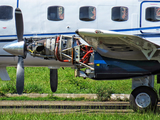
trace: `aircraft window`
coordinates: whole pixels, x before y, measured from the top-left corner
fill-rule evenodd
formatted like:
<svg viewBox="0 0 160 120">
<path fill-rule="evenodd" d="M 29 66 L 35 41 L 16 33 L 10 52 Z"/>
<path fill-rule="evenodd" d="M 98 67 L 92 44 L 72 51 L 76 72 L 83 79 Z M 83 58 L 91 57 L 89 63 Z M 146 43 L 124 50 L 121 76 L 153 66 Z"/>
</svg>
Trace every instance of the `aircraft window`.
<svg viewBox="0 0 160 120">
<path fill-rule="evenodd" d="M 127 21 L 128 19 L 128 8 L 126 7 L 121 6 L 119 7 L 113 7 L 112 10 L 112 20 L 115 21 Z"/>
<path fill-rule="evenodd" d="M 160 7 L 149 7 L 147 8 L 146 9 L 146 16 L 145 16 L 147 21 L 152 21 L 153 22 L 160 21 Z"/>
<path fill-rule="evenodd" d="M 13 17 L 13 8 L 10 6 L 0 6 L 0 20 L 5 20 L 3 21 L 7 20 L 11 20 Z"/>
<path fill-rule="evenodd" d="M 96 19 L 96 8 L 92 6 L 83 6 L 85 7 L 81 7 L 80 10 L 79 19 L 83 21 L 92 21 Z"/>
<path fill-rule="evenodd" d="M 48 9 L 48 20 L 57 21 L 63 20 L 64 18 L 64 7 L 60 6 L 50 6 Z"/>
</svg>

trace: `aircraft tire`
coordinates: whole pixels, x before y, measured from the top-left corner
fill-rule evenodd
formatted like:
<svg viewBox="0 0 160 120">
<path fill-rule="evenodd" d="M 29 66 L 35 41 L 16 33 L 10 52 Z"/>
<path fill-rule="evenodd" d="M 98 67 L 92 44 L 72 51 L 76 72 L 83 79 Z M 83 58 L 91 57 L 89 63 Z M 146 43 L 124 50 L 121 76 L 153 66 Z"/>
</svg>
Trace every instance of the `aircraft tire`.
<svg viewBox="0 0 160 120">
<path fill-rule="evenodd" d="M 158 102 L 158 97 L 156 92 L 153 88 L 146 86 L 142 86 L 135 88 L 132 92 L 130 96 L 130 105 L 135 112 L 144 112 L 151 111 L 155 112 Z"/>
<path fill-rule="evenodd" d="M 57 91 L 58 81 L 58 73 L 57 69 L 50 69 L 50 84 L 51 90 L 52 92 L 56 92 Z"/>
</svg>

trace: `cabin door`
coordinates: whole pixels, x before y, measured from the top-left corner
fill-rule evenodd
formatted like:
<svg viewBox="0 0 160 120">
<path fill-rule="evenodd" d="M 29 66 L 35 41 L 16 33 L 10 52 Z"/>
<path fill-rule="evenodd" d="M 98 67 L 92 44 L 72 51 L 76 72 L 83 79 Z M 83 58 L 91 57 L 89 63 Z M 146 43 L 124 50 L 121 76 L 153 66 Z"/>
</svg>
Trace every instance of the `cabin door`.
<svg viewBox="0 0 160 120">
<path fill-rule="evenodd" d="M 141 32 L 144 33 L 160 33 L 160 1 L 143 1 L 140 6 L 140 24 Z"/>
<path fill-rule="evenodd" d="M 15 21 L 14 16 L 15 10 L 17 3 L 17 1 L 15 0 L 1 0 L 0 3 L 0 39 L 4 39 L 9 38 L 7 39 L 12 39 L 13 37 L 16 38 L 15 33 L 16 35 L 15 26 Z"/>
</svg>

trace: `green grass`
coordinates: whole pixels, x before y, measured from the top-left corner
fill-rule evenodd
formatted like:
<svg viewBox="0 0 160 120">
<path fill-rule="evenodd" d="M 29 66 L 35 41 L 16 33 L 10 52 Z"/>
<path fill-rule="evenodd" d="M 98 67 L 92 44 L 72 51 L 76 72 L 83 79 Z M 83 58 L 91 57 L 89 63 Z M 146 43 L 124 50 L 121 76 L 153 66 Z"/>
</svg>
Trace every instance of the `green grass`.
<svg viewBox="0 0 160 120">
<path fill-rule="evenodd" d="M 110 90 L 111 93 L 119 93 L 130 94 L 132 90 L 131 88 L 132 82 L 132 80 L 131 79 L 125 80 L 107 80 L 109 81 L 101 80 L 93 80 L 88 78 L 86 79 L 81 78 L 77 77 L 78 78 L 74 77 L 74 70 L 70 68 L 65 68 L 64 71 L 61 67 L 58 71 L 58 89 L 56 93 L 98 93 L 102 88 L 102 90 L 106 88 L 106 89 Z M 26 67 L 25 70 L 25 80 L 24 93 L 47 93 L 52 94 L 51 89 L 50 91 L 49 74 L 49 69 L 45 67 Z M 16 68 L 12 67 L 7 67 L 7 70 L 11 79 L 11 81 L 0 81 L 0 93 L 16 93 Z M 155 87 L 156 89 L 160 88 L 160 85 L 156 84 L 156 81 L 155 83 Z"/>
<path fill-rule="evenodd" d="M 156 114 L 146 114 L 130 113 L 123 113 L 125 114 L 120 113 L 110 114 L 100 113 L 96 114 L 78 113 L 62 114 L 47 113 L 35 114 L 31 113 L 27 114 L 19 113 L 0 113 L 0 119 L 3 120 L 158 120 L 160 119 L 160 115 Z"/>
<path fill-rule="evenodd" d="M 95 99 L 91 100 L 93 99 L 86 99 L 82 97 L 83 98 L 66 98 L 53 96 L 41 97 L 32 98 L 25 96 L 12 97 L 2 96 L 4 97 L 0 97 L 0 101 L 3 100 L 13 100 L 28 101 L 33 101 L 31 100 L 38 101 L 97 101 Z"/>
</svg>

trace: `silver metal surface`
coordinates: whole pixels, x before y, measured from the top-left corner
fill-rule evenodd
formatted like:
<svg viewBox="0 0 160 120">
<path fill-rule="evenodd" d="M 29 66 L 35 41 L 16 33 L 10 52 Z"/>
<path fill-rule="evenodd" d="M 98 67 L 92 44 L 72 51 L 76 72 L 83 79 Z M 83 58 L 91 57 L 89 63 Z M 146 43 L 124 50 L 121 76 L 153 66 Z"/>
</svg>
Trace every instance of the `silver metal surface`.
<svg viewBox="0 0 160 120">
<path fill-rule="evenodd" d="M 0 68 L 0 78 L 5 81 L 8 80 L 10 80 L 10 78 L 6 69 L 6 67 L 2 66 Z"/>
<path fill-rule="evenodd" d="M 55 53 L 55 38 L 50 38 L 49 40 L 49 37 L 46 41 L 46 47 L 45 45 L 46 49 L 45 47 L 46 51 L 46 55 L 54 55 Z"/>
<path fill-rule="evenodd" d="M 146 93 L 139 93 L 136 98 L 135 101 L 137 105 L 141 108 L 145 108 L 149 106 L 151 102 L 150 96 Z"/>
<path fill-rule="evenodd" d="M 61 67 L 72 67 L 74 66 L 70 63 L 63 62 L 57 61 L 53 59 L 51 60 L 46 60 L 41 58 L 30 56 L 32 55 L 28 54 L 27 55 L 26 59 L 24 59 L 24 63 L 25 67 L 43 67 L 54 66 L 58 67 L 56 66 Z M 19 57 L 0 57 L 0 63 L 2 67 L 2 65 L 5 66 L 12 66 L 16 67 L 17 66 L 18 58 Z"/>
<path fill-rule="evenodd" d="M 140 77 L 132 78 L 132 89 L 134 89 L 140 86 L 148 86 L 153 88 L 154 86 L 154 75 L 152 75 L 148 76 Z"/>
<path fill-rule="evenodd" d="M 74 49 L 74 60 L 79 61 L 80 61 L 80 46 L 75 46 Z"/>
<path fill-rule="evenodd" d="M 82 71 L 79 71 L 79 76 L 85 78 L 89 77 Z"/>
<path fill-rule="evenodd" d="M 94 71 L 94 68 L 85 64 L 81 62 L 76 61 L 78 62 L 76 63 L 79 63 L 90 69 Z"/>
<path fill-rule="evenodd" d="M 3 51 L 4 50 L 9 53 L 13 55 L 20 56 L 18 55 L 23 56 L 24 56 L 24 41 L 18 42 L 19 41 L 16 41 L 12 42 L 8 44 L 7 44 L 3 47 Z"/>
</svg>

